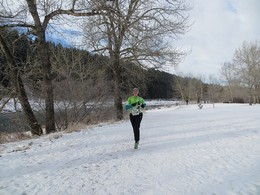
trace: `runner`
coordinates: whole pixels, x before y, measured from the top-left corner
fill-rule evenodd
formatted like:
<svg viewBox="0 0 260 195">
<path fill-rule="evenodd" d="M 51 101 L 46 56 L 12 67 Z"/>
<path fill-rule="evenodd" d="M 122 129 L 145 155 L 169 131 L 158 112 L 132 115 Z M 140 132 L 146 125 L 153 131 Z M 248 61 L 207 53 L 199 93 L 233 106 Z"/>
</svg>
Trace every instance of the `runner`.
<svg viewBox="0 0 260 195">
<path fill-rule="evenodd" d="M 142 120 L 143 115 L 142 110 L 146 105 L 146 104 L 143 98 L 139 96 L 139 92 L 138 88 L 134 88 L 133 91 L 133 95 L 128 98 L 126 106 L 126 110 L 130 110 L 130 119 L 133 129 L 135 142 L 134 147 L 134 149 L 138 149 L 138 147 L 140 139 L 140 124 Z"/>
</svg>

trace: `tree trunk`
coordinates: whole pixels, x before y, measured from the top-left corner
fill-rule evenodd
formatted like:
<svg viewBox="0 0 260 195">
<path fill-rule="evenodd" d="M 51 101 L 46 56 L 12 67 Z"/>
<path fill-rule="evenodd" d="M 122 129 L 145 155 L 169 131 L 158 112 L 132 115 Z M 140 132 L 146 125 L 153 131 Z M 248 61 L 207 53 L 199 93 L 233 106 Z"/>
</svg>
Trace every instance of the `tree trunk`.
<svg viewBox="0 0 260 195">
<path fill-rule="evenodd" d="M 120 86 L 119 79 L 117 78 L 115 78 L 114 83 L 114 102 L 115 100 L 114 105 L 116 110 L 116 114 L 117 120 L 122 120 L 123 118 L 123 110 L 122 99 L 121 95 Z"/>
<path fill-rule="evenodd" d="M 48 52 L 48 46 L 45 39 L 45 32 L 46 31 L 42 30 L 38 32 L 38 36 L 39 40 L 38 47 L 38 54 L 40 62 L 41 63 L 44 77 L 44 89 L 46 112 L 46 132 L 47 134 L 53 132 L 55 132 L 55 123 L 54 106 L 53 93 L 53 89 L 51 71 L 51 64 Z"/>
<path fill-rule="evenodd" d="M 23 82 L 19 73 L 15 67 L 15 59 L 11 53 L 4 40 L 2 36 L 0 35 L 0 44 L 3 51 L 6 57 L 8 65 L 9 65 L 11 79 L 12 79 L 14 86 L 18 96 L 18 98 L 21 104 L 27 120 L 28 124 L 28 125 L 30 128 L 32 135 L 40 135 L 42 134 L 42 130 L 41 127 L 36 118 L 29 103 L 26 92 L 24 86 Z"/>
<path fill-rule="evenodd" d="M 42 129 L 35 116 L 32 110 L 28 100 L 27 95 L 25 91 L 23 83 L 21 78 L 20 75 L 17 75 L 16 87 L 18 92 L 18 98 L 21 103 L 23 109 L 27 120 L 31 131 L 32 135 L 40 135 L 43 133 Z"/>
<path fill-rule="evenodd" d="M 55 131 L 55 123 L 54 112 L 53 91 L 52 81 L 51 70 L 51 64 L 49 55 L 48 50 L 48 46 L 46 42 L 45 31 L 46 33 L 46 27 L 43 26 L 40 20 L 40 17 L 37 10 L 36 4 L 34 0 L 26 0 L 28 5 L 29 10 L 33 18 L 35 24 L 35 28 L 34 29 L 38 39 L 38 46 L 37 44 L 38 54 L 39 60 L 43 71 L 45 99 L 46 113 L 46 133 L 50 133 Z"/>
<path fill-rule="evenodd" d="M 179 91 L 181 95 L 183 102 L 185 102 L 185 99 L 184 94 L 182 88 L 182 87 L 179 80 L 177 78 L 176 80 L 178 85 Z"/>
<path fill-rule="evenodd" d="M 113 90 L 114 92 L 114 105 L 116 112 L 116 116 L 117 120 L 122 120 L 123 118 L 123 107 L 122 103 L 121 88 L 122 79 L 121 74 L 120 61 L 119 56 L 117 57 L 115 57 L 113 64 L 114 68 L 113 68 L 114 86 Z"/>
<path fill-rule="evenodd" d="M 232 90 L 230 84 L 228 84 L 228 86 L 230 97 L 231 103 L 234 103 L 234 100 Z"/>
</svg>

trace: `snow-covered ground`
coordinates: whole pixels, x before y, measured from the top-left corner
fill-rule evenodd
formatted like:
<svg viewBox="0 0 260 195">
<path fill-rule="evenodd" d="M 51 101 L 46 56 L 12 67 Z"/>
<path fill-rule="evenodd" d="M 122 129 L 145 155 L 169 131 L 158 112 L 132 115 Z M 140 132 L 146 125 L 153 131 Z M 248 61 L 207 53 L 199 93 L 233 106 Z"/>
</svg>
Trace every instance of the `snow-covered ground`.
<svg viewBox="0 0 260 195">
<path fill-rule="evenodd" d="M 0 145 L 0 195 L 17 194 L 63 194 L 76 195 L 80 194 L 111 195 L 123 194 L 144 195 L 233 195 L 237 194 L 244 195 L 260 195 L 260 105 L 224 104 L 216 104 L 214 109 L 212 105 L 204 105 L 203 109 L 198 109 L 197 105 L 180 106 L 146 111 L 141 126 L 141 142 L 138 150 L 133 150 L 133 135 L 130 121 L 125 121 L 112 124 L 105 124 L 68 134 L 54 134 L 45 136 L 38 139 Z"/>
</svg>

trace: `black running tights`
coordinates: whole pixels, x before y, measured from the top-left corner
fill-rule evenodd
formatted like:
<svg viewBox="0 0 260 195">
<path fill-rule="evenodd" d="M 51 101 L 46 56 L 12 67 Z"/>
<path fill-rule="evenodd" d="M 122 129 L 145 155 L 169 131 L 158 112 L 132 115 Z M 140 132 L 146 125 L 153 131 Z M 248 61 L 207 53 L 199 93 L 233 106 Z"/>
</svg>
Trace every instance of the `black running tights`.
<svg viewBox="0 0 260 195">
<path fill-rule="evenodd" d="M 138 115 L 132 116 L 134 115 L 130 114 L 130 119 L 133 129 L 135 142 L 138 142 L 140 139 L 140 124 L 142 120 L 143 114 L 141 113 Z"/>
</svg>

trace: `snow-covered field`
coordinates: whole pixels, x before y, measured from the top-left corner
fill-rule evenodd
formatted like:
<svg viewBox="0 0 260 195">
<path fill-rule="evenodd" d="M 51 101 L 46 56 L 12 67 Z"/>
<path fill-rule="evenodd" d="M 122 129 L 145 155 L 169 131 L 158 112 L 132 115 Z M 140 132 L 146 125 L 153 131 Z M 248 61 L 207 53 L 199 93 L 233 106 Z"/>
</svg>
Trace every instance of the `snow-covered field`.
<svg viewBox="0 0 260 195">
<path fill-rule="evenodd" d="M 0 195 L 17 194 L 45 194 L 106 195 L 128 194 L 149 195 L 233 195 L 237 194 L 244 195 L 260 195 L 260 105 L 222 104 L 216 104 L 214 110 L 212 105 L 204 105 L 203 109 L 198 109 L 197 105 L 180 106 L 146 111 L 141 126 L 141 142 L 138 150 L 133 150 L 133 135 L 130 121 L 125 121 L 112 124 L 105 124 L 69 134 L 54 134 L 45 136 L 38 139 L 0 145 Z"/>
</svg>

